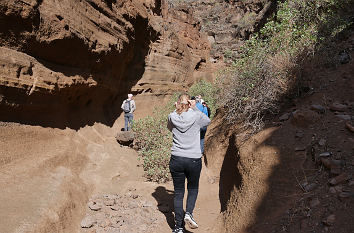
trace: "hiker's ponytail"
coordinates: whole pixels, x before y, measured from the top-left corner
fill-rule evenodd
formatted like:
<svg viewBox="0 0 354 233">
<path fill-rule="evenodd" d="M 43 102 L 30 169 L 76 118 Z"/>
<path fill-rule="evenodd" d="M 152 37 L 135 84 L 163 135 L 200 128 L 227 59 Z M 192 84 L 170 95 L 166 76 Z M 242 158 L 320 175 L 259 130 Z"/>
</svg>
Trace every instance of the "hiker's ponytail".
<svg viewBox="0 0 354 233">
<path fill-rule="evenodd" d="M 189 103 L 190 96 L 187 94 L 184 94 L 180 95 L 176 104 L 176 111 L 178 115 L 179 113 L 179 115 L 183 112 L 187 112 L 189 108 L 190 104 Z"/>
</svg>

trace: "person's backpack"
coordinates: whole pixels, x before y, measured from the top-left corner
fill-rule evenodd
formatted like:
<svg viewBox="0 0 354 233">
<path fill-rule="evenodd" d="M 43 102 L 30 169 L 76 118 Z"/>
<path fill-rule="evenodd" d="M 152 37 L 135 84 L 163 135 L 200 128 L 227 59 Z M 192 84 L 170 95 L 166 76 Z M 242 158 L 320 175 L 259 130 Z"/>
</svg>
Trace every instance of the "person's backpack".
<svg viewBox="0 0 354 233">
<path fill-rule="evenodd" d="M 125 113 L 129 113 L 131 111 L 131 107 L 130 100 L 126 100 L 123 106 L 123 110 Z"/>
</svg>

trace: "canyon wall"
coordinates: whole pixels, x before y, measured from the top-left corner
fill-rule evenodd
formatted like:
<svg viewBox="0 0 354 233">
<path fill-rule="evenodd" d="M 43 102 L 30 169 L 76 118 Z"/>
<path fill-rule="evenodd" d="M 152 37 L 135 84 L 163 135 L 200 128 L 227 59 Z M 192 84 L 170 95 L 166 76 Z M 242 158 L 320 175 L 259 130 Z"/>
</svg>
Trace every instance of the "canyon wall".
<svg viewBox="0 0 354 233">
<path fill-rule="evenodd" d="M 216 63 L 221 60 L 227 63 L 231 63 L 240 56 L 240 48 L 244 43 L 253 33 L 258 32 L 260 28 L 264 25 L 271 14 L 276 11 L 277 5 L 277 1 L 271 0 L 250 0 L 246 1 L 226 0 L 177 0 L 170 0 L 176 6 L 184 5 L 189 6 L 194 13 L 194 17 L 200 22 L 202 32 L 206 33 L 211 46 L 211 61 Z"/>
<path fill-rule="evenodd" d="M 151 99 L 171 94 L 175 91 L 185 89 L 198 79 L 203 78 L 211 79 L 212 75 L 209 59 L 209 44 L 206 37 L 199 32 L 200 26 L 186 7 L 170 9 L 167 2 L 159 0 L 126 0 L 122 1 L 108 0 L 63 0 L 21 0 L 9 1 L 0 2 L 0 103 L 0 121 L 13 121 L 21 123 L 61 128 L 69 127 L 75 129 L 98 122 L 111 126 L 121 113 L 120 104 L 129 92 L 138 95 L 137 100 L 143 104 Z"/>
<path fill-rule="evenodd" d="M 0 232 L 80 232 L 80 223 L 84 216 L 88 199 L 91 195 L 99 192 L 114 193 L 127 193 L 130 187 L 140 186 L 132 178 L 131 173 L 140 177 L 139 182 L 143 182 L 142 174 L 137 175 L 136 153 L 119 145 L 113 136 L 122 124 L 120 105 L 128 93 L 133 93 L 138 107 L 135 116 L 138 118 L 152 112 L 155 105 L 163 103 L 173 92 L 185 90 L 198 79 L 212 79 L 212 69 L 209 59 L 209 44 L 206 37 L 200 33 L 200 26 L 186 7 L 170 8 L 166 1 L 152 0 L 2 0 L 0 5 L 0 167 L 2 174 L 0 181 L 1 192 L 0 200 L 5 206 L 0 216 L 3 220 L 0 224 Z"/>
</svg>

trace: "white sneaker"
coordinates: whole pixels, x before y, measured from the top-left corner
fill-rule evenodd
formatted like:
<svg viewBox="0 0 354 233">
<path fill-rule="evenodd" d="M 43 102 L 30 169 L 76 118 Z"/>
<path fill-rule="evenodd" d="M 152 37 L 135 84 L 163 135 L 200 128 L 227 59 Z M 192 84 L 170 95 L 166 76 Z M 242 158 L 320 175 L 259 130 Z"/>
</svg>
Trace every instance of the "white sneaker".
<svg viewBox="0 0 354 233">
<path fill-rule="evenodd" d="M 183 233 L 183 228 L 176 228 L 171 232 L 174 233 Z"/>
<path fill-rule="evenodd" d="M 198 224 L 196 222 L 193 218 L 192 214 L 191 214 L 187 212 L 185 215 L 184 219 L 185 223 L 187 223 L 191 229 L 193 229 L 198 228 Z"/>
</svg>

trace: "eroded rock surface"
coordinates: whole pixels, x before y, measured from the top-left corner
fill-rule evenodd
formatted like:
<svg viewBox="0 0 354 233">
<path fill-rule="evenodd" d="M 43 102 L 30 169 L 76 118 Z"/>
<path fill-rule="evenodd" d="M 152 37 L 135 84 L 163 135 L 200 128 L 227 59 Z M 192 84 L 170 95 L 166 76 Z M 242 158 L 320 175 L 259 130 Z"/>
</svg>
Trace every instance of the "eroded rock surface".
<svg viewBox="0 0 354 233">
<path fill-rule="evenodd" d="M 137 170 L 135 155 L 119 146 L 113 136 L 117 132 L 111 127 L 121 113 L 120 106 L 127 93 L 133 92 L 138 108 L 136 113 L 153 111 L 151 99 L 157 102 L 177 90 L 182 90 L 199 78 L 211 78 L 209 63 L 209 45 L 206 37 L 200 34 L 198 24 L 186 8 L 170 9 L 165 1 L 155 0 L 13 0 L 0 1 L 0 149 L 1 183 L 3 187 L 0 200 L 6 206 L 0 214 L 2 221 L 0 232 L 79 232 L 80 226 L 105 228 L 117 232 L 121 219 L 105 219 L 99 222 L 89 218 L 82 222 L 85 204 L 92 192 L 116 193 L 125 190 L 125 185 L 136 186 L 143 183 L 141 170 Z M 140 206 L 140 198 L 132 196 L 129 219 L 135 212 L 149 216 L 149 211 L 156 212 L 151 206 Z M 123 213 L 122 207 L 107 199 L 101 207 L 92 203 L 90 211 L 100 212 L 109 208 L 112 213 Z M 141 225 L 148 229 L 158 221 L 153 219 Z"/>
<path fill-rule="evenodd" d="M 70 0 L 61 1 L 53 0 L 42 1 L 32 0 L 23 1 L 1 1 L 0 6 L 1 27 L 0 38 L 0 100 L 1 120 L 64 128 L 77 128 L 96 122 L 102 122 L 110 126 L 121 112 L 120 105 L 128 92 L 148 96 L 166 94 L 185 88 L 199 78 L 211 76 L 209 65 L 209 44 L 206 37 L 200 34 L 198 24 L 187 9 L 169 9 L 167 2 L 159 0 L 134 1 Z"/>
<path fill-rule="evenodd" d="M 251 34 L 258 31 L 266 21 L 267 19 L 276 8 L 277 1 L 263 0 L 250 0 L 246 1 L 224 0 L 171 0 L 170 2 L 175 6 L 185 5 L 191 7 L 197 20 L 200 22 L 201 30 L 206 33 L 211 44 L 211 61 L 216 62 L 219 60 L 223 60 L 226 62 L 232 61 L 239 56 L 238 52 L 240 47 Z"/>
</svg>

